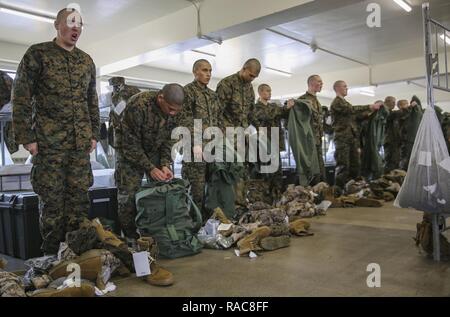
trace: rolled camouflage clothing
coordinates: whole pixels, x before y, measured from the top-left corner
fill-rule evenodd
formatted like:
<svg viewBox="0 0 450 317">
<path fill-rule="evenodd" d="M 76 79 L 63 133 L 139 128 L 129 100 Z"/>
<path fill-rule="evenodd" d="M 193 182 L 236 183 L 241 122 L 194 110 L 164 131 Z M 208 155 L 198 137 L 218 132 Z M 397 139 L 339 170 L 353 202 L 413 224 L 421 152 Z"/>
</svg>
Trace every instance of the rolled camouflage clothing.
<svg viewBox="0 0 450 317">
<path fill-rule="evenodd" d="M 0 269 L 0 297 L 26 297 L 26 295 L 20 278 L 14 274 L 12 273 L 6 272 Z"/>
<path fill-rule="evenodd" d="M 175 126 L 174 118 L 164 114 L 157 103 L 158 92 L 142 92 L 132 97 L 129 101 L 124 111 L 120 129 L 117 132 L 118 142 L 118 162 L 115 174 L 115 178 L 118 191 L 118 210 L 120 223 L 127 237 L 132 238 L 137 238 L 135 220 L 136 214 L 135 195 L 140 188 L 143 177 L 146 173 L 147 177 L 154 168 L 170 167 L 172 162 L 171 153 L 172 148 L 175 143 L 171 138 L 172 131 Z"/>
<path fill-rule="evenodd" d="M 196 81 L 184 86 L 185 98 L 184 105 L 182 111 L 177 115 L 176 120 L 178 126 L 189 128 L 192 138 L 192 146 L 194 146 L 194 119 L 202 119 L 202 133 L 209 127 L 223 128 L 223 118 L 222 109 L 219 98 L 215 92 L 207 87 L 202 85 Z M 209 219 L 209 214 L 204 208 L 204 198 L 207 173 L 207 163 L 203 162 L 194 162 L 194 156 L 191 152 L 191 162 L 183 162 L 182 173 L 183 179 L 189 180 L 191 187 L 191 193 L 196 204 L 202 211 L 202 215 L 203 219 Z M 208 140 L 202 142 L 204 147 Z"/>
<path fill-rule="evenodd" d="M 336 149 L 335 151 L 336 169 L 336 184 L 341 187 L 344 187 L 345 183 L 351 178 L 355 178 L 360 176 L 361 171 L 359 135 L 360 135 L 356 120 L 369 114 L 370 110 L 370 106 L 353 106 L 342 97 L 338 96 L 334 100 L 331 105 L 331 113 L 333 120 L 333 127 L 335 134 L 334 140 Z"/>
<path fill-rule="evenodd" d="M 77 48 L 68 51 L 58 46 L 55 41 L 33 45 L 26 52 L 19 66 L 13 88 L 12 98 L 13 110 L 13 124 L 16 143 L 25 145 L 37 142 L 39 152 L 33 159 L 32 182 L 34 191 L 39 195 L 41 216 L 40 222 L 43 239 L 43 251 L 47 254 L 55 254 L 58 250 L 60 242 L 64 241 L 66 231 L 78 230 L 78 224 L 84 219 L 89 208 L 87 193 L 93 182 L 89 153 L 92 140 L 99 140 L 99 112 L 96 88 L 96 68 L 90 56 Z"/>
</svg>

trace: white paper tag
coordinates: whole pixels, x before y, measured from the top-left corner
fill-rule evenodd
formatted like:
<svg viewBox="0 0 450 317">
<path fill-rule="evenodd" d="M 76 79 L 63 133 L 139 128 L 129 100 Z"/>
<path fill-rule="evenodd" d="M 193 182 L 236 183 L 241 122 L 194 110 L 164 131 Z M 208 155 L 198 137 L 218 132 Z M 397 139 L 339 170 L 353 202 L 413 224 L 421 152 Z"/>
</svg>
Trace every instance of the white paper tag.
<svg viewBox="0 0 450 317">
<path fill-rule="evenodd" d="M 252 252 L 250 252 L 249 255 L 250 258 L 253 259 L 257 258 L 258 257 L 256 253 Z"/>
<path fill-rule="evenodd" d="M 286 216 L 285 218 L 285 222 L 288 226 L 290 222 L 289 221 L 289 216 Z"/>
<path fill-rule="evenodd" d="M 114 110 L 118 115 L 122 115 L 120 114 L 125 110 L 126 106 L 126 102 L 122 100 L 114 109 Z"/>
<path fill-rule="evenodd" d="M 228 231 L 230 228 L 231 230 L 232 224 L 220 224 L 217 229 L 219 231 Z"/>
<path fill-rule="evenodd" d="M 239 257 L 240 257 L 240 251 L 236 249 L 234 251 L 236 256 Z"/>
<path fill-rule="evenodd" d="M 149 259 L 149 253 L 145 251 L 144 252 L 134 253 L 133 252 L 133 257 L 134 265 L 137 277 L 141 277 L 150 275 L 151 273 Z"/>
<path fill-rule="evenodd" d="M 419 165 L 426 166 L 428 167 L 431 166 L 431 152 L 421 151 L 419 154 L 419 162 L 418 160 Z"/>
<path fill-rule="evenodd" d="M 332 202 L 330 201 L 325 200 L 323 201 L 318 205 L 317 206 L 318 209 L 325 211 L 329 210 L 328 209 L 332 204 Z"/>
</svg>

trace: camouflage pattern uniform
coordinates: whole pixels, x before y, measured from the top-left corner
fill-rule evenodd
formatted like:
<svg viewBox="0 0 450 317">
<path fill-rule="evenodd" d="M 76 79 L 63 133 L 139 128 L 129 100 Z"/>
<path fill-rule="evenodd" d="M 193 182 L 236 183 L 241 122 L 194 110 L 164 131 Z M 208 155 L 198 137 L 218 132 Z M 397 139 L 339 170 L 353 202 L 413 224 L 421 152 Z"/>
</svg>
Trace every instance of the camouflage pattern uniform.
<svg viewBox="0 0 450 317">
<path fill-rule="evenodd" d="M 338 96 L 333 101 L 331 105 L 331 113 L 333 120 L 333 128 L 335 133 L 334 140 L 335 144 L 336 176 L 336 184 L 342 188 L 349 179 L 359 177 L 361 172 L 360 170 L 361 166 L 359 150 L 360 150 L 359 132 L 356 121 L 359 116 L 370 112 L 370 106 L 353 106 L 343 98 Z"/>
<path fill-rule="evenodd" d="M 271 132 L 271 128 L 279 128 L 279 145 L 278 154 L 279 166 L 278 171 L 272 174 L 264 175 L 264 178 L 268 180 L 270 184 L 270 191 L 274 200 L 281 198 L 283 184 L 282 173 L 282 169 L 280 157 L 280 152 L 285 150 L 285 146 L 284 129 L 282 129 L 281 120 L 283 119 L 287 120 L 289 116 L 289 109 L 286 107 L 280 107 L 274 103 L 264 104 L 260 101 L 258 101 L 249 115 L 249 121 L 259 132 L 259 128 L 263 127 L 267 128 L 268 138 L 268 142 L 267 146 L 270 150 Z"/>
<path fill-rule="evenodd" d="M 225 78 L 218 83 L 217 92 L 223 109 L 224 123 L 224 127 L 243 127 L 245 130 L 249 125 L 249 114 L 255 103 L 255 94 L 254 89 L 251 83 L 244 82 L 241 78 L 239 72 Z M 236 199 L 236 204 L 240 206 L 246 206 L 246 202 L 245 197 L 247 192 L 245 183 L 248 178 L 248 163 L 246 168 L 243 173 L 242 178 L 235 187 Z"/>
<path fill-rule="evenodd" d="M 0 70 L 0 111 L 3 107 L 3 106 L 9 103 L 11 99 L 11 93 L 13 80 L 8 74 Z M 5 137 L 5 142 L 8 149 L 11 154 L 18 151 L 18 146 L 15 141 L 14 138 L 12 123 L 11 122 L 7 122 L 4 127 L 5 134 L 4 139 Z"/>
<path fill-rule="evenodd" d="M 307 92 L 302 96 L 298 99 L 303 99 L 310 100 L 312 104 L 311 119 L 311 127 L 314 133 L 317 152 L 320 171 L 320 178 L 317 182 L 324 181 L 326 177 L 325 174 L 325 168 L 324 164 L 323 153 L 322 140 L 324 135 L 323 116 L 322 106 L 316 96 Z"/>
<path fill-rule="evenodd" d="M 247 128 L 249 125 L 249 113 L 255 103 L 255 96 L 254 89 L 251 83 L 244 82 L 240 77 L 239 73 L 227 77 L 220 81 L 217 87 L 217 93 L 221 102 L 223 109 L 224 123 L 225 127 L 240 127 Z"/>
<path fill-rule="evenodd" d="M 108 137 L 109 143 L 113 148 L 117 148 L 114 139 L 115 130 L 119 126 L 121 118 L 121 114 L 119 114 L 113 109 L 122 101 L 126 102 L 134 95 L 140 93 L 140 91 L 137 87 L 128 85 L 125 84 L 125 79 L 122 77 L 114 77 L 109 80 L 110 87 L 111 85 L 114 89 L 112 96 L 112 107 L 110 112 L 109 119 Z"/>
<path fill-rule="evenodd" d="M 150 173 L 154 168 L 171 167 L 172 160 L 171 155 L 172 146 L 176 143 L 171 139 L 172 130 L 175 126 L 173 118 L 163 113 L 157 103 L 158 92 L 142 92 L 130 98 L 122 117 L 120 128 L 116 132 L 118 148 L 118 160 L 115 175 L 116 184 L 118 189 L 118 206 L 119 220 L 125 235 L 129 238 L 137 238 L 135 221 L 136 215 L 135 195 L 141 187 L 143 176 L 149 177 Z"/>
<path fill-rule="evenodd" d="M 6 272 L 0 269 L 0 297 L 8 298 L 15 297 L 26 297 L 24 287 L 21 278 L 16 275 L 12 273 Z"/>
<path fill-rule="evenodd" d="M 212 90 L 199 84 L 195 81 L 184 87 L 185 99 L 184 105 L 182 111 L 176 116 L 177 125 L 181 127 L 186 127 L 190 130 L 192 138 L 192 146 L 194 146 L 194 119 L 202 119 L 203 128 L 203 132 L 209 127 L 215 127 L 222 128 L 223 124 L 222 109 L 217 94 Z M 194 201 L 202 211 L 203 220 L 210 219 L 208 213 L 204 208 L 204 199 L 205 187 L 207 179 L 207 162 L 193 162 L 194 158 L 193 153 L 191 153 L 192 162 L 183 162 L 182 173 L 183 179 L 189 180 L 191 187 L 191 192 Z"/>
<path fill-rule="evenodd" d="M 444 137 L 446 140 L 447 147 L 450 154 L 450 113 L 446 112 L 443 115 L 442 126 Z"/>
<path fill-rule="evenodd" d="M 386 134 L 384 144 L 385 162 L 385 173 L 388 173 L 393 170 L 399 168 L 400 161 L 400 157 L 401 137 L 399 130 L 399 121 L 401 113 L 400 111 L 389 111 L 389 114 L 387 118 L 386 130 Z"/>
<path fill-rule="evenodd" d="M 14 134 L 17 143 L 26 145 L 37 142 L 38 146 L 38 153 L 34 158 L 31 179 L 34 191 L 40 196 L 40 227 L 43 238 L 42 250 L 47 254 L 57 254 L 60 242 L 64 241 L 66 232 L 78 229 L 79 223 L 85 219 L 89 207 L 88 190 L 93 185 L 93 178 L 90 162 L 91 139 L 99 140 L 99 115 L 98 98 L 96 90 L 96 69 L 91 57 L 76 47 L 70 52 L 60 47 L 54 41 L 34 45 L 28 49 L 19 66 L 15 80 L 12 97 Z"/>
</svg>

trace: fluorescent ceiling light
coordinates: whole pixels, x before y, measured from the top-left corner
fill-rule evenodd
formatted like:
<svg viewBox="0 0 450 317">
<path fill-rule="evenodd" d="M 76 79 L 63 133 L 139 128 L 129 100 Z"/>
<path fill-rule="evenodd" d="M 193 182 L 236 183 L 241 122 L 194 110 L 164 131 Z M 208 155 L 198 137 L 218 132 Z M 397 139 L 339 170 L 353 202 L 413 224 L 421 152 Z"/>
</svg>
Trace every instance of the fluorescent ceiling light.
<svg viewBox="0 0 450 317">
<path fill-rule="evenodd" d="M 8 8 L 0 7 L 0 12 L 4 12 L 5 13 L 14 15 L 31 19 L 42 22 L 50 23 L 53 24 L 55 20 L 49 17 L 45 17 L 37 14 L 32 13 L 14 9 Z"/>
<path fill-rule="evenodd" d="M 410 5 L 403 0 L 395 0 L 393 1 L 406 11 L 408 12 L 412 11 L 412 9 Z"/>
<path fill-rule="evenodd" d="M 449 34 L 446 34 L 445 39 L 444 38 L 444 34 L 441 34 L 440 37 L 444 42 L 444 39 L 446 43 L 450 45 L 450 39 Z"/>
<path fill-rule="evenodd" d="M 276 74 L 281 75 L 287 77 L 292 77 L 293 74 L 289 72 L 273 68 L 269 67 L 265 67 L 265 69 L 271 72 L 278 73 Z"/>
<path fill-rule="evenodd" d="M 214 54 L 202 51 L 193 49 L 192 51 L 191 49 L 191 51 L 196 53 L 205 55 L 213 57 L 216 57 L 216 55 Z"/>
</svg>

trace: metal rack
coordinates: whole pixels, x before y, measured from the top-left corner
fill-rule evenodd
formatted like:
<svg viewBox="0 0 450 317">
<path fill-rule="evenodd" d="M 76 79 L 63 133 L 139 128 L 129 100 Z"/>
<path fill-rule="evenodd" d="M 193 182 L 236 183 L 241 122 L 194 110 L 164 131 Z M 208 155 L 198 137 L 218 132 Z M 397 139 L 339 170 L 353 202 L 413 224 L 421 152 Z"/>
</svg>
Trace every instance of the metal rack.
<svg viewBox="0 0 450 317">
<path fill-rule="evenodd" d="M 429 7 L 429 3 L 424 3 L 422 6 L 423 15 L 424 37 L 424 41 L 426 68 L 427 97 L 428 105 L 434 108 L 435 103 L 434 92 L 435 89 L 443 91 L 450 92 L 449 85 L 449 80 L 448 57 L 447 48 L 450 42 L 450 29 L 444 26 L 430 17 Z M 437 212 L 432 215 L 433 243 L 433 256 L 435 261 L 440 261 L 440 237 L 439 219 L 444 219 L 444 223 L 442 231 L 446 230 L 445 219 L 450 216 L 450 214 L 445 212 Z M 441 59 L 439 47 L 440 40 L 442 40 L 444 47 L 444 51 L 443 62 Z"/>
</svg>

